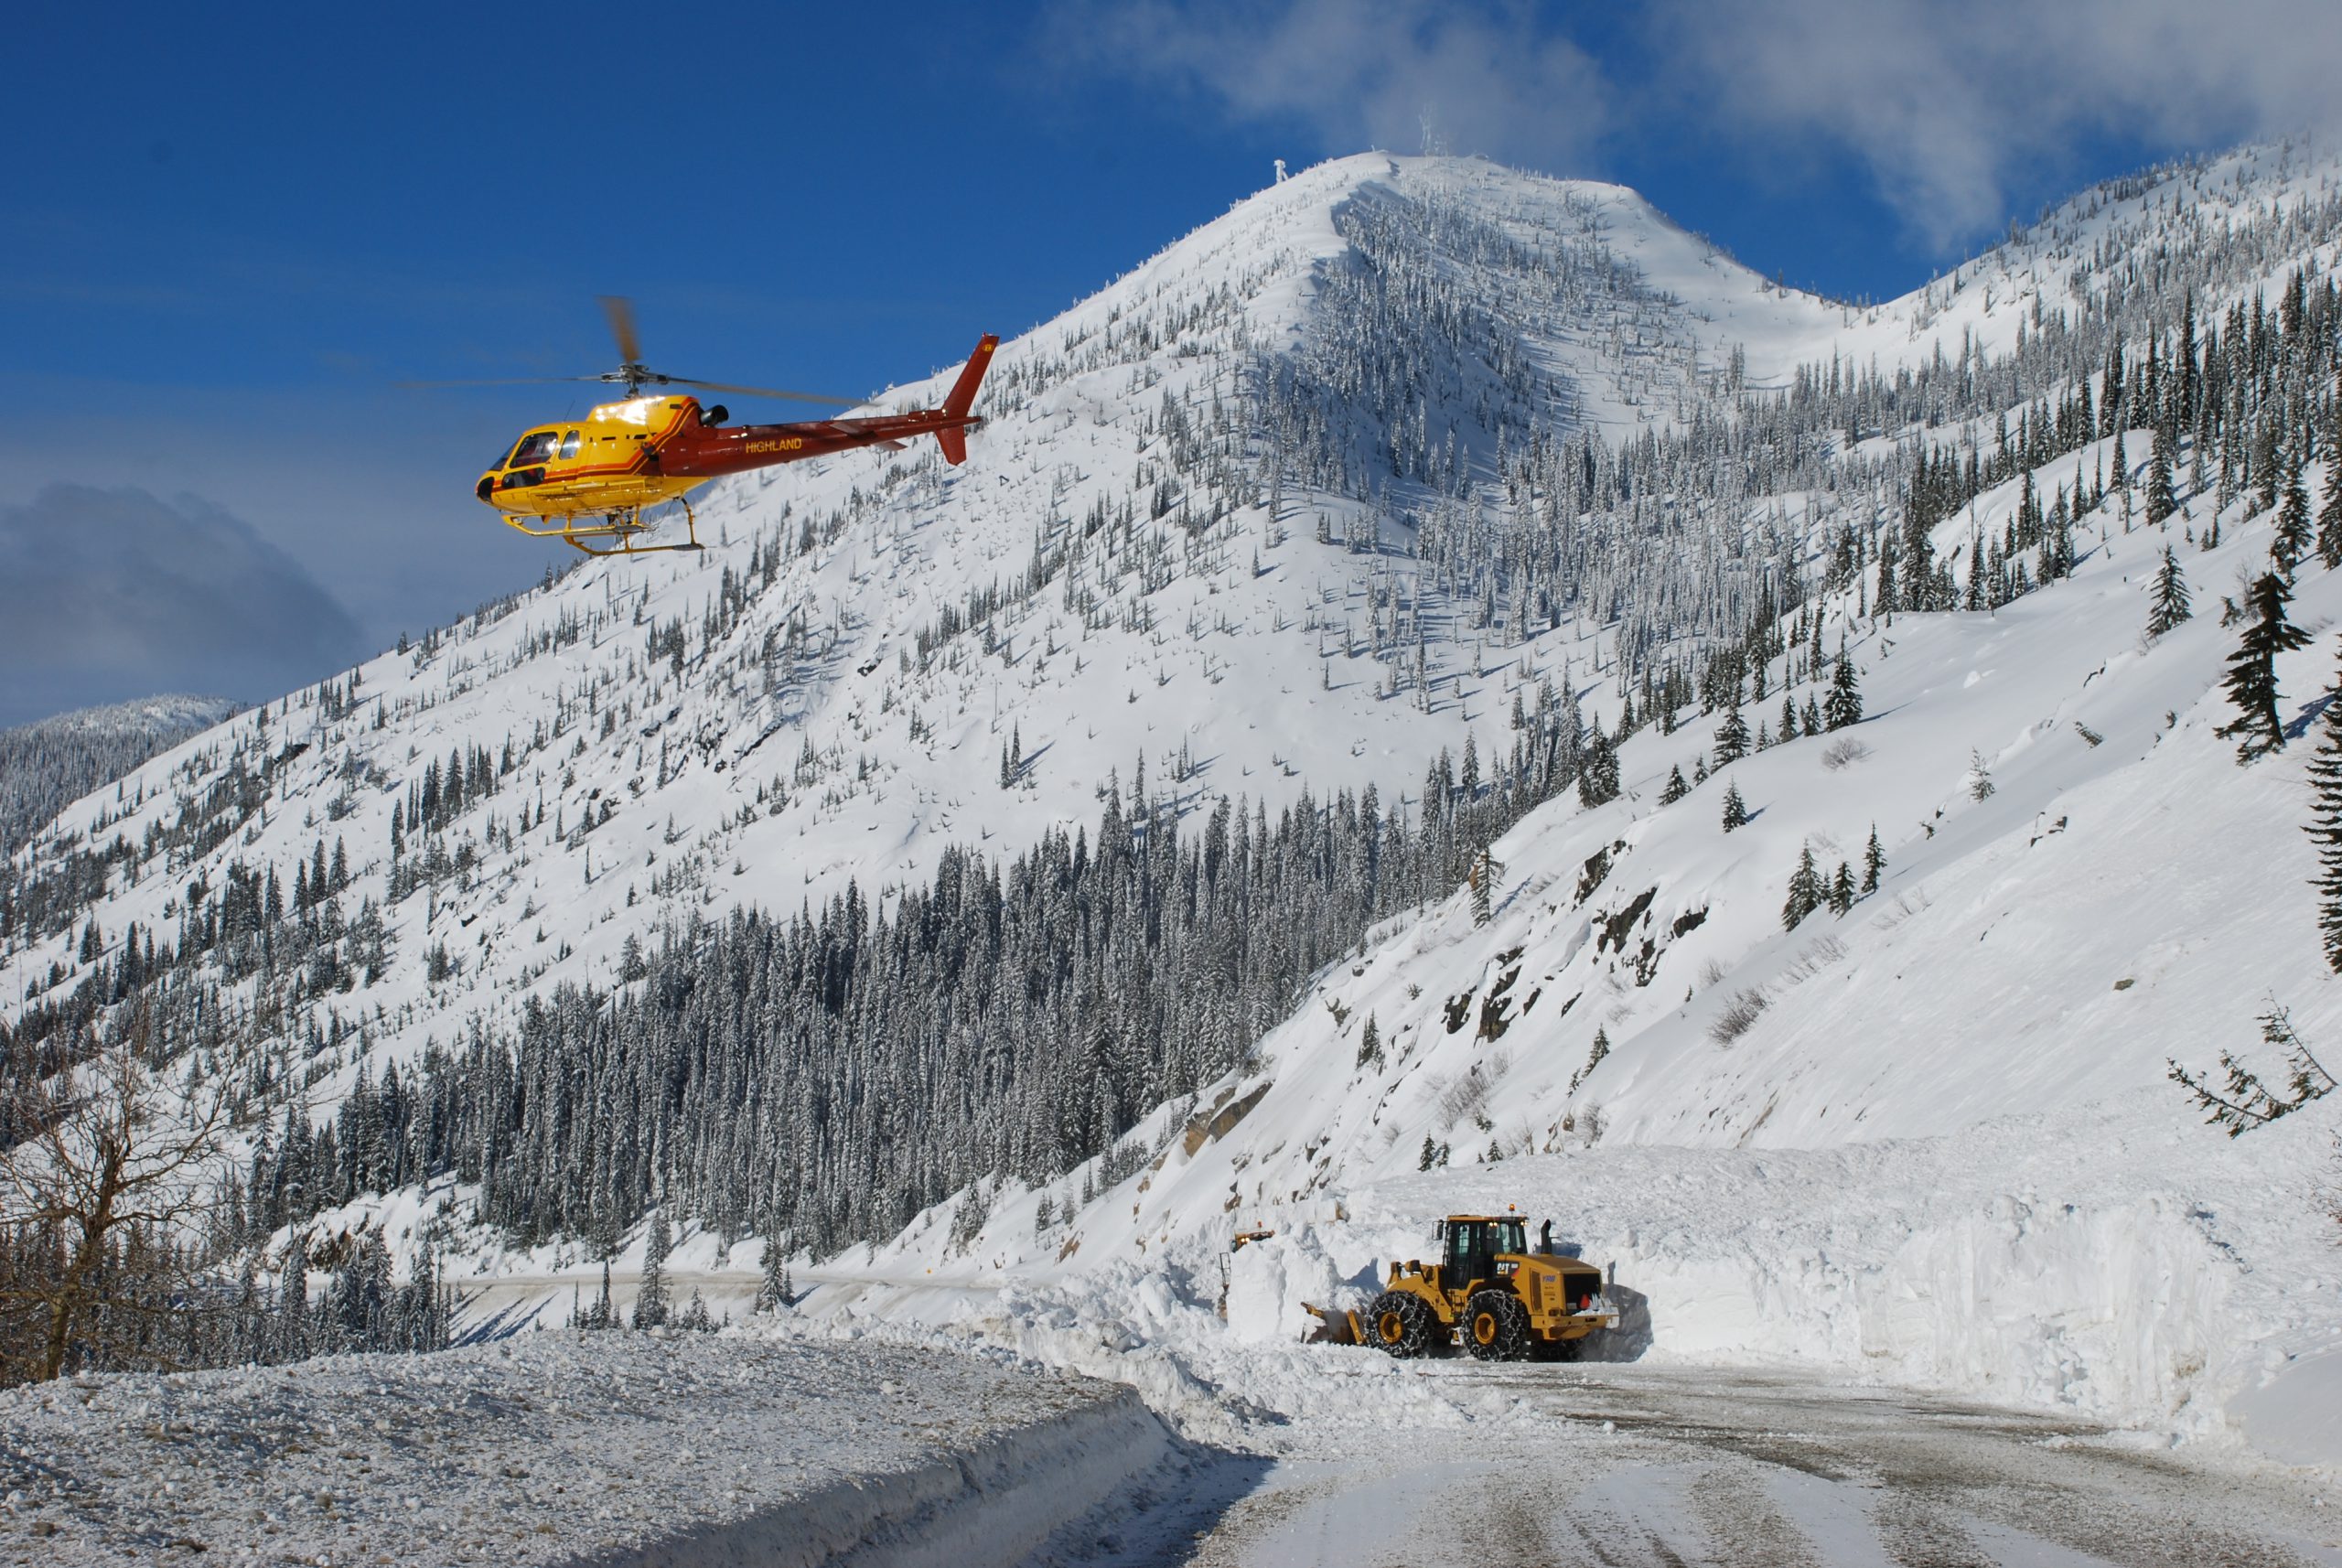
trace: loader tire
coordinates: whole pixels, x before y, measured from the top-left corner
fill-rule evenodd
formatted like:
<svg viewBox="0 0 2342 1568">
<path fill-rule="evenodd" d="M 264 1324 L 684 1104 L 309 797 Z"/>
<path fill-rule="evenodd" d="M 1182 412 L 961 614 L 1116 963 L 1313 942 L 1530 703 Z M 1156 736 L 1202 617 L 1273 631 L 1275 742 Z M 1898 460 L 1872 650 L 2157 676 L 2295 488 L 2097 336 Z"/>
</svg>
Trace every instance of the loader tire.
<svg viewBox="0 0 2342 1568">
<path fill-rule="evenodd" d="M 1488 1289 L 1475 1293 L 1466 1302 L 1463 1339 L 1468 1354 L 1480 1360 L 1514 1360 L 1525 1359 L 1531 1348 L 1529 1313 L 1518 1296 L 1507 1290 Z"/>
<path fill-rule="evenodd" d="M 1407 1359 L 1424 1355 L 1431 1337 L 1431 1312 L 1426 1303 L 1418 1294 L 1392 1290 L 1378 1298 L 1369 1313 L 1365 1324 L 1370 1342 L 1394 1358 Z"/>
</svg>

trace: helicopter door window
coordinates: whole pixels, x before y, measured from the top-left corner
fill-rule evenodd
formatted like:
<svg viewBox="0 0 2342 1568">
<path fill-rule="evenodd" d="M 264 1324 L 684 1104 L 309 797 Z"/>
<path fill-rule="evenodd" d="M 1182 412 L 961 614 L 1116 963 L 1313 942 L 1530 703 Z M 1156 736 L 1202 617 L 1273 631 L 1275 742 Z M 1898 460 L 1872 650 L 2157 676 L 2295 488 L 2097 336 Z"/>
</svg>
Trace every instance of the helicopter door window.
<svg viewBox="0 0 2342 1568">
<path fill-rule="evenodd" d="M 557 436 L 555 432 L 547 431 L 535 433 L 524 437 L 507 464 L 508 467 L 517 468 L 543 462 L 553 454 Z"/>
<path fill-rule="evenodd" d="M 567 459 L 575 457 L 579 448 L 581 434 L 578 430 L 570 430 L 563 438 L 559 450 L 559 458 Z"/>
</svg>

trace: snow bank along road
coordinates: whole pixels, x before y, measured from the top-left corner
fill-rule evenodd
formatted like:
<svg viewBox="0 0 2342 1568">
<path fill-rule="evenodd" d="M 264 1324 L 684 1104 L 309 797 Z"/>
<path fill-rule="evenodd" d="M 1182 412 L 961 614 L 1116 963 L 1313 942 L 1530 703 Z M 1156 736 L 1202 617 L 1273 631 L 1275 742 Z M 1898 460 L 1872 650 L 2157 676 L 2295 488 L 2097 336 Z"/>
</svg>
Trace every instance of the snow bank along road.
<svg viewBox="0 0 2342 1568">
<path fill-rule="evenodd" d="M 1365 1434 L 1350 1423 L 1308 1422 L 1286 1435 L 1266 1481 L 1232 1506 L 1202 1502 L 1185 1522 L 1168 1509 L 1150 1526 L 1176 1548 L 1106 1550 L 1083 1561 L 1125 1568 L 1170 1562 L 1210 1568 L 1363 1568 L 1381 1564 L 1668 1564 L 1861 1565 L 2107 1564 L 2129 1567 L 2342 1563 L 2342 1499 L 2285 1472 L 2186 1464 L 2094 1426 L 1894 1391 L 1842 1388 L 1802 1373 L 1679 1368 L 1503 1366 L 1444 1361 L 1424 1367 L 1425 1378 L 1476 1417 L 1468 1426 Z"/>
<path fill-rule="evenodd" d="M 1128 1390 L 984 1354 L 833 1341 L 563 1332 L 536 1333 L 426 1358 L 350 1356 L 285 1368 L 50 1382 L 0 1395 L 0 1562 L 59 1567 L 102 1563 L 758 1564 L 1016 1563 L 1068 1522 L 1176 1456 L 1166 1431 Z"/>
</svg>

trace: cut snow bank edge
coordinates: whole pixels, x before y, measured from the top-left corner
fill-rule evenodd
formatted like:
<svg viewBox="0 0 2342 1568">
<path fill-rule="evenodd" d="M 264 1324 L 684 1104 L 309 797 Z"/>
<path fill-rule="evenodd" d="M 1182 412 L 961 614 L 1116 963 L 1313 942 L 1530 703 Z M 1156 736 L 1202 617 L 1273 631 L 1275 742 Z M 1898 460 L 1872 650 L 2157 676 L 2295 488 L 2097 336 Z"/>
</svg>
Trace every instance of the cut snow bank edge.
<svg viewBox="0 0 2342 1568">
<path fill-rule="evenodd" d="M 1172 1457 L 1171 1437 L 1133 1391 L 1125 1391 L 991 1438 L 973 1449 L 906 1472 L 843 1480 L 743 1520 L 705 1526 L 631 1548 L 573 1560 L 583 1568 L 726 1568 L 753 1563 L 762 1568 L 952 1568 L 1022 1562 L 1058 1531 Z"/>
</svg>

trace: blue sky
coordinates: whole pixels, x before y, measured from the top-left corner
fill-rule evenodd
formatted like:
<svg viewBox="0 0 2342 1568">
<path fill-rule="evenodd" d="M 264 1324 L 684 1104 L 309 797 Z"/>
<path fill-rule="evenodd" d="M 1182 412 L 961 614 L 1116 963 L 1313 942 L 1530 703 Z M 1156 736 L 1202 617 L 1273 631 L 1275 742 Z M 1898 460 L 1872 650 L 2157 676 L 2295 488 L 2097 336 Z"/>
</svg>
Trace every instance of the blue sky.
<svg viewBox="0 0 2342 1568">
<path fill-rule="evenodd" d="M 1761 270 L 1842 295 L 1898 294 L 2073 187 L 2179 149 L 2216 146 L 2313 113 L 2337 58 L 2329 5 L 2249 0 L 2264 23 L 2310 28 L 2307 48 L 2232 48 L 2177 0 L 2078 0 L 2046 28 L 2013 0 L 1784 0 L 1777 5 L 1428 4 L 1426 0 L 1052 0 L 1033 5 L 897 8 L 877 20 L 791 7 L 38 7 L 11 23 L 9 105 L 19 144 L 0 175 L 0 318 L 16 414 L 0 433 L 0 534 L 50 538 L 44 581 L 121 572 L 107 518 L 135 515 L 141 539 L 178 515 L 194 539 L 244 541 L 255 582 L 310 582 L 280 649 L 242 596 L 254 657 L 219 666 L 219 680 L 289 685 L 538 576 L 557 550 L 505 531 L 468 494 L 476 472 L 522 424 L 588 401 L 562 388 L 417 393 L 399 379 L 597 371 L 612 360 L 594 295 L 634 295 L 651 363 L 680 374 L 860 392 L 958 360 L 981 330 L 1022 331 L 1269 181 L 1272 158 L 1300 165 L 1371 145 L 1418 151 L 1425 135 L 1531 167 L 1626 181 Z M 0 704 L 0 725 L 77 703 L 209 679 L 201 662 L 40 678 Z M 147 491 L 163 510 L 96 505 L 89 489 Z M 169 594 L 170 563 L 156 560 L 142 595 Z M 187 610 L 219 585 L 188 581 Z"/>
</svg>

